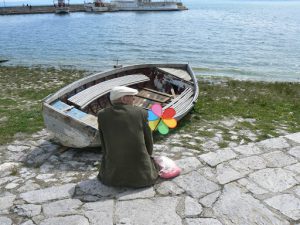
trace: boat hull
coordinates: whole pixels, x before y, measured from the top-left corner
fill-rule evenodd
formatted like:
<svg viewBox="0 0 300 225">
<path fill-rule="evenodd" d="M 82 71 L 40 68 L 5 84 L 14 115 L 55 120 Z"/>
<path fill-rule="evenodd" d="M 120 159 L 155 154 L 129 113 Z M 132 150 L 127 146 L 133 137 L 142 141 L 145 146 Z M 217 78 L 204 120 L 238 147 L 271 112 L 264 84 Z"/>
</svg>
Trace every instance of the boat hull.
<svg viewBox="0 0 300 225">
<path fill-rule="evenodd" d="M 190 97 L 185 100 L 186 95 L 179 101 L 182 101 L 182 105 L 177 102 L 179 113 L 175 114 L 175 119 L 180 120 L 193 108 L 198 96 L 198 86 L 197 81 L 190 66 L 185 64 L 145 64 L 141 65 L 136 65 L 120 68 L 110 71 L 94 74 L 85 78 L 78 80 L 67 86 L 45 99 L 43 105 L 43 115 L 46 128 L 53 133 L 56 138 L 62 145 L 75 148 L 81 148 L 101 146 L 96 115 L 92 116 L 86 113 L 77 114 L 79 110 L 73 108 L 73 106 L 65 109 L 60 108 L 61 106 L 57 107 L 53 102 L 60 102 L 59 99 L 63 98 L 63 96 L 70 92 L 88 84 L 89 82 L 108 77 L 117 74 L 121 74 L 130 71 L 152 68 L 161 67 L 181 68 L 186 67 L 186 72 L 191 76 L 191 80 L 189 82 L 193 90 L 190 94 Z M 89 117 L 94 120 L 91 122 L 87 122 L 87 119 L 82 119 L 82 117 Z M 178 76 L 175 81 L 180 82 Z M 72 114 L 72 110 L 76 110 L 76 112 Z M 168 105 L 164 106 L 168 108 Z"/>
</svg>

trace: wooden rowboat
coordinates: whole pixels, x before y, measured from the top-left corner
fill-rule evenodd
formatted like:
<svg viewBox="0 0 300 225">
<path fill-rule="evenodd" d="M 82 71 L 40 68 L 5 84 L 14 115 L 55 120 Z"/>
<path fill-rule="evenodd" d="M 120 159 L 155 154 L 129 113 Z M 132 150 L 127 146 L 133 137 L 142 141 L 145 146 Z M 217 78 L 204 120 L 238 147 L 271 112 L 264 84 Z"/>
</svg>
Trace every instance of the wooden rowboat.
<svg viewBox="0 0 300 225">
<path fill-rule="evenodd" d="M 155 103 L 160 103 L 164 108 L 173 107 L 176 111 L 175 119 L 179 120 L 187 114 L 192 108 L 197 99 L 199 90 L 197 80 L 191 68 L 188 64 L 141 64 L 118 68 L 113 70 L 94 74 L 83 78 L 68 85 L 45 99 L 43 103 L 43 114 L 46 127 L 52 132 L 62 145 L 76 148 L 95 147 L 101 145 L 99 136 L 97 120 L 97 113 L 100 109 L 111 106 L 109 99 L 109 92 L 115 86 L 128 86 L 137 89 L 139 92 L 134 101 L 134 105 L 148 109 Z"/>
</svg>

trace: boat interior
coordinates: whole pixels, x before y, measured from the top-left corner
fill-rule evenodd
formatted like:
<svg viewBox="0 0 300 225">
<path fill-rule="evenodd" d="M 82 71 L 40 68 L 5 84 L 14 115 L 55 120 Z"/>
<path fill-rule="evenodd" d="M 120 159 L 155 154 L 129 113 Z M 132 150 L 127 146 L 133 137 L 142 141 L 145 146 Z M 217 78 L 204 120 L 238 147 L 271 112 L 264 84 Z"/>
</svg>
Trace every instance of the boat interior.
<svg viewBox="0 0 300 225">
<path fill-rule="evenodd" d="M 159 103 L 165 108 L 172 106 L 177 112 L 184 109 L 193 100 L 194 87 L 191 76 L 186 70 L 182 69 L 166 68 L 153 67 L 151 68 L 144 68 L 127 70 L 98 78 L 88 82 L 86 82 L 64 94 L 50 104 L 54 108 L 61 110 L 73 117 L 90 124 L 89 120 L 94 121 L 91 123 L 95 124 L 95 116 L 99 110 L 111 106 L 111 103 L 109 99 L 109 93 L 112 87 L 121 85 L 128 86 L 136 89 L 140 92 L 135 96 L 134 105 L 147 109 L 149 109 L 153 103 Z"/>
</svg>

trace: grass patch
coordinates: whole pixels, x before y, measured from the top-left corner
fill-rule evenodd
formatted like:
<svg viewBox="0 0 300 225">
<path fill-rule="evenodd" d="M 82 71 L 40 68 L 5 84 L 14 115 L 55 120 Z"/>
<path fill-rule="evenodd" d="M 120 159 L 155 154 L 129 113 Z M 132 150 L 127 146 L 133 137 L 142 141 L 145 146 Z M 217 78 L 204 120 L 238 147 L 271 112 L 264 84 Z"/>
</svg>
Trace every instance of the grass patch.
<svg viewBox="0 0 300 225">
<path fill-rule="evenodd" d="M 217 123 L 211 126 L 215 129 L 223 131 L 223 136 L 224 140 L 229 140 L 228 133 L 229 129 L 240 130 L 248 130 L 259 133 L 258 140 L 280 135 L 275 131 L 283 126 L 288 133 L 300 131 L 300 83 L 278 82 L 273 83 L 265 82 L 242 81 L 226 79 L 225 82 L 214 82 L 208 83 L 204 80 L 199 81 L 200 95 L 190 118 L 182 120 L 180 128 L 187 130 L 192 133 L 196 132 L 197 127 L 192 124 L 197 124 L 214 121 L 219 121 L 225 118 L 243 118 L 254 119 L 255 123 L 245 122 L 239 122 L 235 128 L 228 128 Z"/>
</svg>

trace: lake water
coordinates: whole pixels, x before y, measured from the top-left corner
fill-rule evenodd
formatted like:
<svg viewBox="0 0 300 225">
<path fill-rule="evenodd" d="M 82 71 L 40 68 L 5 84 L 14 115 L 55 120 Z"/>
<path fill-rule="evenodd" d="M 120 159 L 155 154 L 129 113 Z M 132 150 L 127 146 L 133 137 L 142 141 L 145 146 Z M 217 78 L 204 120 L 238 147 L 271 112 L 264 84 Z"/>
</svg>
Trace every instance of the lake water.
<svg viewBox="0 0 300 225">
<path fill-rule="evenodd" d="M 190 63 L 197 74 L 235 77 L 241 79 L 300 81 L 300 1 L 271 1 L 223 0 L 186 0 L 182 2 L 191 10 L 178 12 L 122 12 L 95 14 L 89 13 L 74 13 L 64 16 L 49 14 L 0 16 L 0 57 L 9 58 L 11 65 L 25 65 L 70 66 L 93 70 L 105 70 L 111 68 L 117 58 L 122 65 L 141 63 L 169 63 L 173 62 Z"/>
</svg>

